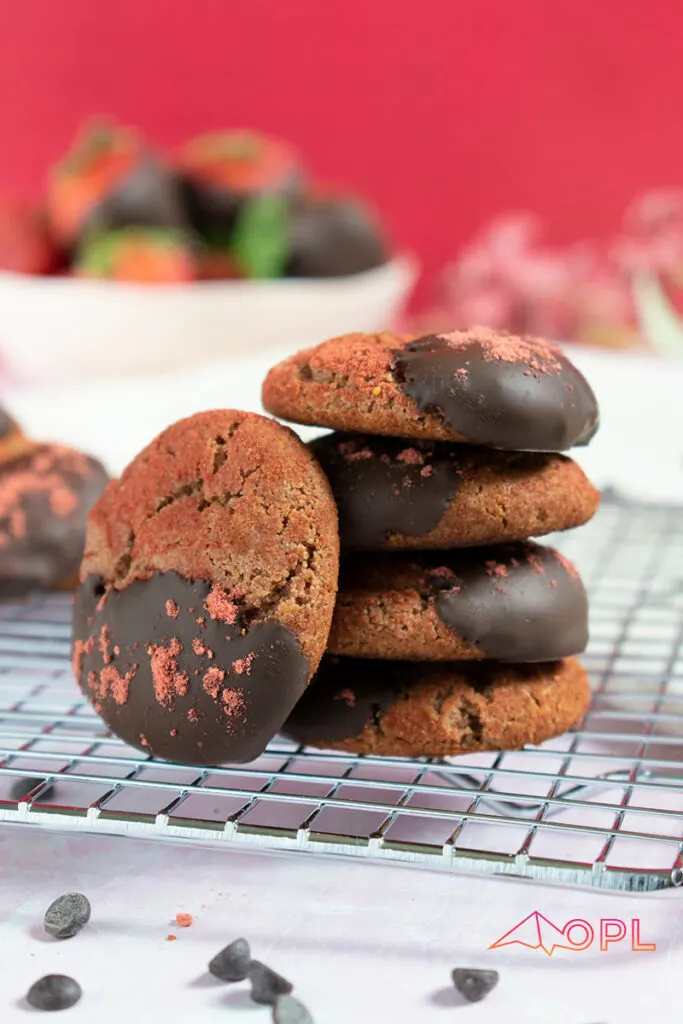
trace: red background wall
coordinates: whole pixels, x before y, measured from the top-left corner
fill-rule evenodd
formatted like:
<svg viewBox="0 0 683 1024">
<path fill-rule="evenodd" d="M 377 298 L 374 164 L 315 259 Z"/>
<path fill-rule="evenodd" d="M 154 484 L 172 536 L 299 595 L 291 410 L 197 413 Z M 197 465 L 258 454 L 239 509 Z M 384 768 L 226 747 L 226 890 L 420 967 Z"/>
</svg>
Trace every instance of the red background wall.
<svg viewBox="0 0 683 1024">
<path fill-rule="evenodd" d="M 626 203 L 640 188 L 683 183 L 683 6 L 666 1 L 524 0 L 424 0 L 421 4 L 387 0 L 94 0 L 6 0 L 0 6 L 0 189 L 36 193 L 46 166 L 65 148 L 82 117 L 108 111 L 149 131 L 158 142 L 171 146 L 193 132 L 225 124 L 254 125 L 290 138 L 303 148 L 318 174 L 353 185 L 382 206 L 398 240 L 416 249 L 433 270 L 490 215 L 509 208 L 532 208 L 547 218 L 552 240 L 563 241 L 616 228 Z"/>
</svg>

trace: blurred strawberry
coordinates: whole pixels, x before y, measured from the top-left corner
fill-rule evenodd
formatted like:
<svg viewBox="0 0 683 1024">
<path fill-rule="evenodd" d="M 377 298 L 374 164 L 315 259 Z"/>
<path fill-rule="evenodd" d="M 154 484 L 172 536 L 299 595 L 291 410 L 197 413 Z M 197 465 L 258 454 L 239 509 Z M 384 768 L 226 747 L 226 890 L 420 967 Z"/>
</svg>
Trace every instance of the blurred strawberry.
<svg viewBox="0 0 683 1024">
<path fill-rule="evenodd" d="M 199 268 L 191 243 L 183 233 L 168 229 L 133 227 L 127 227 L 107 232 L 93 232 L 85 238 L 79 252 L 74 269 L 77 276 L 140 283 L 181 283 L 196 280 L 199 275 Z"/>
<path fill-rule="evenodd" d="M 327 189 L 318 189 L 293 200 L 290 205 L 288 235 L 289 254 L 285 268 L 286 275 L 292 277 L 331 277 L 348 275 L 366 271 L 386 263 L 390 257 L 388 246 L 373 214 L 363 202 L 354 198 L 332 192 Z"/>
<path fill-rule="evenodd" d="M 5 270 L 34 275 L 48 274 L 56 270 L 58 263 L 57 254 L 39 213 L 20 204 L 7 201 L 0 201 L 0 270 Z"/>
<path fill-rule="evenodd" d="M 237 216 L 245 200 L 259 194 L 294 195 L 299 192 L 303 177 L 302 167 L 297 152 L 286 143 L 253 131 L 217 131 L 198 136 L 185 145 L 178 157 L 178 165 L 184 180 L 187 201 L 193 226 L 208 239 L 216 231 L 224 235 L 232 230 Z"/>
<path fill-rule="evenodd" d="M 219 280 L 244 278 L 244 276 L 234 258 L 227 252 L 216 249 L 206 248 L 199 257 L 199 269 L 200 277 L 205 280 Z"/>
<path fill-rule="evenodd" d="M 182 189 L 179 177 L 155 155 L 151 153 L 143 139 L 136 131 L 107 122 L 100 122 L 85 126 L 69 153 L 50 173 L 47 194 L 47 214 L 55 237 L 66 250 L 71 249 L 89 228 L 104 229 L 129 225 L 169 227 L 184 227 L 186 220 L 182 199 Z"/>
</svg>

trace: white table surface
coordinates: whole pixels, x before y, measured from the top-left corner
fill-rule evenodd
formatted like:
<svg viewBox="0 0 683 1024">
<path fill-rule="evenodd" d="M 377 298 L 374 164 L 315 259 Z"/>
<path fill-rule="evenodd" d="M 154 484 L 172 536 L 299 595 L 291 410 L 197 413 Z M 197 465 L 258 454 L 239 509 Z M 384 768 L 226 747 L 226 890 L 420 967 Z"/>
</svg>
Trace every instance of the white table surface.
<svg viewBox="0 0 683 1024">
<path fill-rule="evenodd" d="M 683 956 L 683 891 L 638 897 L 546 887 L 525 882 L 472 878 L 400 867 L 302 856 L 277 856 L 199 849 L 123 839 L 59 835 L 8 828 L 0 833 L 0 1021 L 22 1021 L 31 1012 L 21 999 L 31 982 L 46 973 L 61 972 L 75 976 L 85 990 L 82 1002 L 63 1016 L 66 1021 L 106 1024 L 126 1018 L 133 1024 L 174 1021 L 270 1020 L 269 1010 L 251 1003 L 245 986 L 223 986 L 205 975 L 205 963 L 221 946 L 241 934 L 251 941 L 254 954 L 291 978 L 319 1024 L 416 1023 L 455 1020 L 520 1024 L 631 1024 L 680 1022 L 679 980 Z M 76 444 L 102 457 L 114 474 L 168 422 L 202 408 L 222 406 L 259 409 L 259 384 L 272 354 L 154 380 L 122 380 L 55 390 L 11 390 L 3 398 L 33 436 Z M 642 360 L 579 353 L 577 360 L 596 386 L 603 410 L 603 429 L 593 445 L 577 457 L 600 486 L 615 485 L 632 496 L 683 502 L 683 369 Z M 519 946 L 489 951 L 488 946 L 534 909 L 561 926 L 571 918 L 586 918 L 598 929 L 600 918 L 641 919 L 643 941 L 658 943 L 656 952 L 633 952 L 627 942 L 601 953 L 597 943 L 582 953 L 559 949 L 551 956 Z M 60 943 L 48 938 L 40 927 L 44 910 L 55 896 L 74 889 L 87 893 L 94 907 L 91 923 L 79 937 Z M 502 974 L 498 988 L 479 1005 L 464 1004 L 449 982 L 453 966 L 467 966 L 495 967 Z M 188 930 L 173 924 L 177 911 L 192 913 L 195 922 Z"/>
</svg>

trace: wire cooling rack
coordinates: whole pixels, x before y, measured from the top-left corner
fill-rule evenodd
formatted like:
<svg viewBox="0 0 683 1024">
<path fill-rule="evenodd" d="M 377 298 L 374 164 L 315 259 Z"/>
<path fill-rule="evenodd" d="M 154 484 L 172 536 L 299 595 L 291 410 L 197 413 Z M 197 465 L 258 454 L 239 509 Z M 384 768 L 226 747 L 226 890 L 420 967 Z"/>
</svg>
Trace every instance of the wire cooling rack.
<svg viewBox="0 0 683 1024">
<path fill-rule="evenodd" d="M 236 847 L 328 853 L 482 873 L 503 874 L 626 891 L 649 891 L 683 885 L 683 510 L 622 505 L 609 501 L 590 525 L 554 540 L 580 567 L 592 600 L 591 644 L 585 659 L 595 689 L 591 709 L 579 730 L 522 752 L 463 756 L 442 761 L 362 757 L 304 749 L 278 737 L 252 765 L 203 769 L 154 761 L 109 735 L 73 684 L 69 661 L 70 597 L 45 594 L 22 603 L 0 605 L 0 822 L 60 830 L 77 830 Z"/>
</svg>

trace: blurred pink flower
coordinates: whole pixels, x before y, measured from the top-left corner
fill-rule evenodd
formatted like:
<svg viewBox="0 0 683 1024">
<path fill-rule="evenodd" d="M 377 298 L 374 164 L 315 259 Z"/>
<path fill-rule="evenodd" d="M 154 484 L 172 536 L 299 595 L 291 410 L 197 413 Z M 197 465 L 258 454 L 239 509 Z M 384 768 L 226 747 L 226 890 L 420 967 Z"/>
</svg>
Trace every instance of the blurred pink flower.
<svg viewBox="0 0 683 1024">
<path fill-rule="evenodd" d="M 627 273 L 608 249 L 593 242 L 585 242 L 566 248 L 551 248 L 541 242 L 541 221 L 531 214 L 508 214 L 493 221 L 463 249 L 456 260 L 445 268 L 440 279 L 435 305 L 417 322 L 416 329 L 445 329 L 464 328 L 477 323 L 521 334 L 538 335 L 556 340 L 615 345 L 632 345 L 638 341 Z"/>
</svg>

